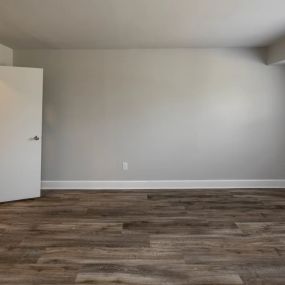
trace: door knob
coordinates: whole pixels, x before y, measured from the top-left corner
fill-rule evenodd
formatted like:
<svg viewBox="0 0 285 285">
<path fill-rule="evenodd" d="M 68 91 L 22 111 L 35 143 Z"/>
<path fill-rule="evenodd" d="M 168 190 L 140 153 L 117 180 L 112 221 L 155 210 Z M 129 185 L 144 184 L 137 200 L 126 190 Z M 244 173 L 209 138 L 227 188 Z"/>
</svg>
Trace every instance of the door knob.
<svg viewBox="0 0 285 285">
<path fill-rule="evenodd" d="M 34 140 L 38 141 L 40 138 L 38 136 L 34 136 L 33 139 Z"/>
</svg>

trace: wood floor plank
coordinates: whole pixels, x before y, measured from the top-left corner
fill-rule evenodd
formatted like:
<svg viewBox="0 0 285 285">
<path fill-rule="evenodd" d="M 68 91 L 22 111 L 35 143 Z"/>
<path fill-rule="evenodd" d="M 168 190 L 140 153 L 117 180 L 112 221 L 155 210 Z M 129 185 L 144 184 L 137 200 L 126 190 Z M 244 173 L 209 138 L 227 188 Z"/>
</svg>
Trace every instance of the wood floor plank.
<svg viewBox="0 0 285 285">
<path fill-rule="evenodd" d="M 183 190 L 74 191 L 43 191 L 42 198 L 36 199 L 0 204 L 0 284 L 11 285 L 60 285 L 90 284 L 111 285 L 117 284 L 126 285 L 193 285 L 197 284 L 226 285 L 236 284 L 253 285 L 274 285 L 285 284 L 285 191 L 281 189 L 239 189 Z"/>
</svg>

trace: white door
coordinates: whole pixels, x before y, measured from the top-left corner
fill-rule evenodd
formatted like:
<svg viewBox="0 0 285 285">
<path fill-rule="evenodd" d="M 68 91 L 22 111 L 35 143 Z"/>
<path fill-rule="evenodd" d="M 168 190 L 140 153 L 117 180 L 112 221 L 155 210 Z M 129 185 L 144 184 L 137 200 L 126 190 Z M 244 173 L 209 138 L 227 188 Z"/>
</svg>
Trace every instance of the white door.
<svg viewBox="0 0 285 285">
<path fill-rule="evenodd" d="M 39 197 L 40 195 L 41 173 L 41 141 L 42 119 L 42 95 L 43 73 L 43 69 L 30 68 L 6 67 L 0 66 L 0 202 Z"/>
</svg>

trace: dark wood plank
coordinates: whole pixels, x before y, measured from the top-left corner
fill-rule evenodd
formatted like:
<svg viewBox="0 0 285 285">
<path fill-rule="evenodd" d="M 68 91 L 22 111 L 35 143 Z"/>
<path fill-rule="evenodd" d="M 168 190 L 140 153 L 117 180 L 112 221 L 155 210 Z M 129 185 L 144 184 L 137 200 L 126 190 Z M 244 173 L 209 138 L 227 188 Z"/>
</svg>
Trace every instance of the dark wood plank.
<svg viewBox="0 0 285 285">
<path fill-rule="evenodd" d="M 134 285 L 148 285 L 229 284 L 259 285 L 285 284 L 285 191 L 281 189 L 236 189 L 210 190 L 99 191 L 45 191 L 39 199 L 0 204 L 0 284 L 15 285 L 95 284 L 106 285 L 117 284 Z"/>
</svg>

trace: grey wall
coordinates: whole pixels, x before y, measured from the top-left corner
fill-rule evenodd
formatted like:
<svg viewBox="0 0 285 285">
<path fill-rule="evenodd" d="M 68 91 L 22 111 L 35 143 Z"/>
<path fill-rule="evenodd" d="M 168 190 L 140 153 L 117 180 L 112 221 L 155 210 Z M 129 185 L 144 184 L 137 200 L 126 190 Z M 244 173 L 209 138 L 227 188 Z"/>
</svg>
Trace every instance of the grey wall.
<svg viewBox="0 0 285 285">
<path fill-rule="evenodd" d="M 131 179 L 135 180 L 176 179 L 270 179 L 285 178 L 285 68 L 280 66 L 268 66 L 264 63 L 267 54 L 261 49 L 171 49 L 163 50 L 16 50 L 14 54 L 15 65 L 21 66 L 44 67 L 44 92 L 43 161 L 42 180 L 62 180 Z M 122 171 L 122 161 L 129 161 L 129 171 Z"/>
<path fill-rule="evenodd" d="M 1 44 L 0 45 L 0 65 L 9 66 L 13 65 L 13 51 L 12 49 Z"/>
<path fill-rule="evenodd" d="M 268 49 L 268 63 L 271 64 L 285 64 L 285 38 L 283 38 L 270 46 Z"/>
</svg>

